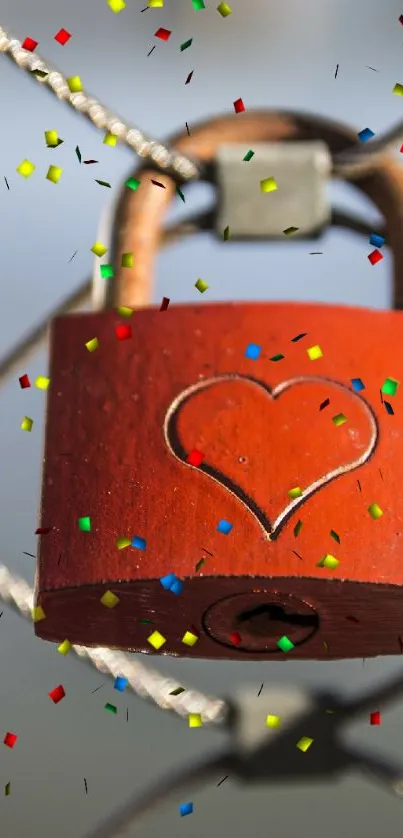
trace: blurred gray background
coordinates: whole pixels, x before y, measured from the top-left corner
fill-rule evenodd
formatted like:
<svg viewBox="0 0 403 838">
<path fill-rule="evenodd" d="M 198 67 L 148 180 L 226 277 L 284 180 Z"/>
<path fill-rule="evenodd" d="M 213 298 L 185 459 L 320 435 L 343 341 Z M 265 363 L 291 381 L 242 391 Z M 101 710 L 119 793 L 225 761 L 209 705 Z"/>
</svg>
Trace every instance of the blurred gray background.
<svg viewBox="0 0 403 838">
<path fill-rule="evenodd" d="M 360 130 L 368 126 L 378 135 L 402 116 L 402 99 L 391 94 L 395 82 L 403 82 L 401 8 L 397 0 L 384 4 L 370 0 L 248 0 L 229 0 L 234 14 L 224 21 L 215 10 L 218 0 L 207 0 L 205 11 L 194 12 L 191 0 L 165 0 L 165 9 L 140 12 L 147 0 L 128 0 L 126 11 L 114 16 L 104 0 L 0 0 L 0 24 L 21 40 L 29 36 L 40 42 L 37 51 L 68 76 L 80 75 L 86 88 L 127 119 L 158 138 L 217 113 L 231 112 L 233 100 L 242 97 L 247 107 L 295 108 L 340 119 Z M 192 730 L 180 721 L 113 689 L 113 683 L 33 637 L 32 628 L 5 607 L 0 622 L 0 741 L 8 730 L 20 736 L 13 751 L 0 745 L 0 789 L 11 781 L 11 797 L 0 796 L 1 835 L 78 838 L 137 788 L 219 744 L 222 736 L 206 729 Z M 103 136 L 0 55 L 0 175 L 7 177 L 11 190 L 0 180 L 1 214 L 0 355 L 92 272 L 91 248 L 111 192 L 93 183 L 96 176 L 118 187 L 134 162 L 128 150 L 104 146 Z M 329 231 L 319 246 L 310 243 L 223 247 L 203 236 L 168 249 L 159 259 L 155 300 L 200 301 L 194 282 L 199 275 L 210 283 L 209 299 L 289 299 L 335 301 L 386 308 L 390 299 L 390 257 L 374 268 L 367 263 L 368 242 L 352 234 Z M 156 813 L 140 828 L 143 838 L 170 834 L 198 838 L 206 834 L 227 834 L 240 838 L 253 823 L 254 834 L 285 838 L 295 833 L 333 838 L 342 834 L 372 838 L 401 835 L 403 803 L 353 777 L 329 787 L 244 790 L 228 781 L 193 795 L 194 815 L 180 819 L 176 803 Z M 45 394 L 35 389 L 20 391 L 18 376 L 47 374 L 47 353 L 42 351 L 1 390 L 1 561 L 33 583 L 34 561 L 22 552 L 35 553 Z M 400 658 L 332 663 L 213 663 L 160 659 L 159 668 L 212 694 L 232 694 L 239 684 L 300 683 L 310 685 L 340 685 L 352 692 L 381 680 L 402 666 Z M 381 727 L 370 727 L 368 719 L 351 731 L 353 738 L 403 757 L 403 707 L 383 714 Z M 331 197 L 341 205 L 367 213 L 376 228 L 377 214 L 347 186 L 331 186 Z M 187 210 L 209 204 L 211 190 L 197 186 L 188 191 Z M 43 131 L 56 129 L 65 143 L 57 150 L 46 150 Z M 174 31 L 170 43 L 160 43 L 147 59 L 159 25 Z M 44 179 L 50 163 L 64 167 L 63 177 L 57 187 Z M 25 157 L 38 167 L 27 182 L 14 171 Z M 55 707 L 47 692 L 62 682 L 68 697 Z M 64 48 L 52 38 L 62 26 L 73 35 Z M 84 159 L 95 158 L 99 166 L 78 166 L 74 150 L 78 144 Z M 21 432 L 18 426 L 26 413 L 36 421 L 31 434 Z M 106 701 L 120 705 L 116 717 L 103 710 Z M 181 54 L 177 45 L 193 36 L 193 47 Z M 185 88 L 184 81 L 192 69 L 195 76 Z M 323 250 L 323 256 L 310 258 L 311 250 Z"/>
</svg>

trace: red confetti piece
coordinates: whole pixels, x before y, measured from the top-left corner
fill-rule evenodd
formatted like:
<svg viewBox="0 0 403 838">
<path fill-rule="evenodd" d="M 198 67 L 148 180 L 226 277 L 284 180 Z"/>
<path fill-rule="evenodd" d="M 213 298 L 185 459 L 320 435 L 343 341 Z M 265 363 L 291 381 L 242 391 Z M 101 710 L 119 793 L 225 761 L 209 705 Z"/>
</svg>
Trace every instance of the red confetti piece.
<svg viewBox="0 0 403 838">
<path fill-rule="evenodd" d="M 4 739 L 4 744 L 10 748 L 13 748 L 16 743 L 18 737 L 17 735 L 10 732 L 7 732 Z"/>
<path fill-rule="evenodd" d="M 402 153 L 403 153 L 403 143 L 399 150 L 401 154 Z"/>
<path fill-rule="evenodd" d="M 384 258 L 382 253 L 377 249 L 375 249 L 368 255 L 368 259 L 373 266 L 377 264 L 379 262 Z"/>
<path fill-rule="evenodd" d="M 194 466 L 199 466 L 202 462 L 204 458 L 204 454 L 198 450 L 197 449 L 193 449 L 189 454 L 186 460 L 187 463 Z"/>
<path fill-rule="evenodd" d="M 403 25 L 403 14 L 401 16 L 400 14 L 398 21 L 399 19 L 400 24 Z"/>
<path fill-rule="evenodd" d="M 240 98 L 233 102 L 235 113 L 237 113 L 237 114 L 245 111 L 245 107 L 242 99 Z"/>
<path fill-rule="evenodd" d="M 161 303 L 160 310 L 161 311 L 166 311 L 168 308 L 170 302 L 170 298 L 168 298 L 164 296 Z"/>
<path fill-rule="evenodd" d="M 377 711 L 370 714 L 370 724 L 373 725 L 380 725 L 381 723 L 381 716 L 379 711 Z"/>
<path fill-rule="evenodd" d="M 346 618 L 349 621 L 355 624 L 359 624 L 360 622 L 355 616 L 351 615 L 347 615 Z"/>
<path fill-rule="evenodd" d="M 23 42 L 22 44 L 22 48 L 30 52 L 33 52 L 36 48 L 38 46 L 38 42 L 31 38 L 27 37 Z"/>
<path fill-rule="evenodd" d="M 185 80 L 185 85 L 189 84 L 192 78 L 194 71 L 192 70 L 187 77 L 186 82 Z"/>
<path fill-rule="evenodd" d="M 48 695 L 51 700 L 56 704 L 60 702 L 65 696 L 66 695 L 64 689 L 62 685 L 59 685 L 59 686 L 53 689 Z"/>
<path fill-rule="evenodd" d="M 158 181 L 151 179 L 151 183 L 164 189 L 166 188 L 165 185 Z"/>
<path fill-rule="evenodd" d="M 25 42 L 24 40 L 21 45 L 24 50 L 25 48 L 28 52 L 32 52 L 37 48 L 38 44 L 38 41 L 34 41 L 34 39 L 32 38 L 25 38 Z"/>
<path fill-rule="evenodd" d="M 83 161 L 85 165 L 95 164 L 99 162 L 95 160 L 90 159 L 92 160 L 87 160 Z"/>
<path fill-rule="evenodd" d="M 66 30 L 63 28 L 61 28 L 54 37 L 54 40 L 58 42 L 60 44 L 64 46 L 69 40 L 71 38 L 71 34 Z"/>
<path fill-rule="evenodd" d="M 115 331 L 116 336 L 119 341 L 121 341 L 129 339 L 132 337 L 132 330 L 130 325 L 125 325 L 124 324 L 116 326 Z"/>
<path fill-rule="evenodd" d="M 230 635 L 230 639 L 234 646 L 239 646 L 241 642 L 241 637 L 239 633 L 237 632 L 232 632 Z"/>
<path fill-rule="evenodd" d="M 171 35 L 171 31 L 164 28 L 159 28 L 154 34 L 154 36 L 164 41 L 168 41 L 168 40 Z"/>
<path fill-rule="evenodd" d="M 45 535 L 49 533 L 52 529 L 53 528 L 37 528 L 35 532 L 36 535 Z"/>
<path fill-rule="evenodd" d="M 30 388 L 31 386 L 30 380 L 28 375 L 26 374 L 25 374 L 19 378 L 19 381 L 21 389 Z"/>
</svg>

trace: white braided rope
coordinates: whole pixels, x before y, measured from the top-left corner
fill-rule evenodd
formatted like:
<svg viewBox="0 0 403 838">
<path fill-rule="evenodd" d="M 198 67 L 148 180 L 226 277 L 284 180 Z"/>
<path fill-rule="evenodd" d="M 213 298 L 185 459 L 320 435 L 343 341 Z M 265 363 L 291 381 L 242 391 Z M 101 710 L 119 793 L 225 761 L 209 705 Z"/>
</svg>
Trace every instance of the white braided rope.
<svg viewBox="0 0 403 838">
<path fill-rule="evenodd" d="M 150 700 L 161 709 L 173 711 L 182 718 L 187 718 L 190 713 L 200 713 L 204 723 L 221 724 L 225 721 L 228 709 L 224 701 L 207 697 L 195 690 L 186 690 L 177 696 L 169 695 L 180 686 L 174 679 L 165 676 L 120 652 L 102 648 L 88 648 L 81 646 L 71 646 L 77 656 L 92 664 L 98 671 L 113 677 L 124 676 L 131 688 L 138 697 Z M 34 601 L 34 592 L 24 580 L 11 574 L 5 566 L 0 565 L 0 598 L 22 616 L 30 620 Z"/>
<path fill-rule="evenodd" d="M 162 170 L 170 170 L 184 181 L 197 179 L 199 175 L 197 166 L 181 154 L 173 150 L 169 150 L 161 144 L 146 137 L 139 129 L 128 126 L 123 120 L 112 113 L 94 98 L 82 91 L 74 93 L 70 91 L 66 78 L 58 71 L 46 65 L 44 61 L 37 55 L 22 48 L 21 42 L 11 38 L 0 26 L 0 51 L 7 55 L 22 69 L 31 73 L 36 80 L 53 91 L 58 98 L 71 105 L 74 109 L 87 117 L 96 127 L 116 136 L 138 154 L 141 158 L 149 158 Z M 47 74 L 44 78 L 32 72 L 39 71 Z"/>
</svg>

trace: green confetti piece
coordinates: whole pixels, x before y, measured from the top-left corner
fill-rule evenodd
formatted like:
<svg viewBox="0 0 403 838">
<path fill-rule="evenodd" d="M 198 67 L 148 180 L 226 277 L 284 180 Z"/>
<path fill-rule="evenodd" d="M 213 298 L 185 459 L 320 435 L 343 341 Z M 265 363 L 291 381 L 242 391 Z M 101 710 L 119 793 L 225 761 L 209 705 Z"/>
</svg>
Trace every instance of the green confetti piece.
<svg viewBox="0 0 403 838">
<path fill-rule="evenodd" d="M 95 182 L 100 185 L 109 188 L 111 188 L 111 184 L 107 182 L 95 179 Z"/>
<path fill-rule="evenodd" d="M 223 233 L 223 239 L 224 241 L 228 241 L 230 238 L 230 229 L 228 225 L 224 230 Z"/>
<path fill-rule="evenodd" d="M 340 539 L 339 535 L 335 531 L 331 529 L 330 531 L 330 535 L 339 545 L 340 543 Z"/>
<path fill-rule="evenodd" d="M 200 559 L 198 563 L 197 563 L 195 568 L 195 572 L 199 572 L 205 563 L 205 559 L 203 558 L 201 559 Z"/>
<path fill-rule="evenodd" d="M 196 11 L 205 9 L 205 7 L 204 0 L 192 0 L 192 5 L 194 10 L 196 10 Z"/>
<path fill-rule="evenodd" d="M 294 648 L 294 644 L 292 642 L 287 636 L 283 636 L 277 641 L 277 645 L 280 650 L 284 652 L 286 652 L 290 651 Z"/>
<path fill-rule="evenodd" d="M 75 152 L 79 162 L 81 165 L 82 157 L 79 147 L 78 148 L 78 145 L 75 149 Z"/>
<path fill-rule="evenodd" d="M 291 226 L 291 227 L 285 229 L 283 232 L 284 235 L 288 236 L 292 235 L 299 230 L 299 228 Z"/>
<path fill-rule="evenodd" d="M 152 621 L 148 620 L 142 620 L 141 619 L 140 624 L 144 624 L 151 625 L 153 624 Z"/>
<path fill-rule="evenodd" d="M 38 78 L 43 79 L 45 78 L 50 74 L 46 71 L 42 71 L 38 69 L 34 69 L 34 70 L 29 71 Z"/>
<path fill-rule="evenodd" d="M 89 516 L 83 516 L 85 517 L 80 517 L 78 520 L 78 526 L 80 531 L 85 532 L 90 532 L 91 530 L 91 520 Z"/>
<path fill-rule="evenodd" d="M 295 526 L 293 531 L 294 537 L 298 537 L 299 534 L 303 526 L 303 524 L 302 520 L 299 520 Z"/>
<path fill-rule="evenodd" d="M 395 396 L 399 385 L 399 381 L 391 378 L 387 378 L 382 386 L 381 390 L 383 394 L 391 396 Z"/>
<path fill-rule="evenodd" d="M 5 796 L 9 796 L 11 793 L 11 784 L 9 781 L 5 786 Z"/>
<path fill-rule="evenodd" d="M 114 269 L 112 265 L 108 264 L 105 264 L 100 266 L 100 272 L 101 278 L 106 279 L 115 277 L 114 276 Z"/>
<path fill-rule="evenodd" d="M 275 362 L 282 360 L 285 356 L 282 354 L 280 353 L 276 355 L 269 358 L 270 361 Z"/>
<path fill-rule="evenodd" d="M 403 84 L 397 83 L 396 83 L 392 91 L 395 94 L 401 96 L 403 96 Z"/>
<path fill-rule="evenodd" d="M 301 497 L 303 493 L 301 488 L 299 487 L 295 487 L 288 490 L 288 495 L 291 499 L 295 499 Z"/>
<path fill-rule="evenodd" d="M 111 704 L 112 703 L 106 703 L 104 709 L 111 713 L 116 714 L 117 714 L 117 708 L 116 706 Z"/>
<path fill-rule="evenodd" d="M 245 155 L 243 159 L 243 162 L 248 162 L 252 159 L 255 154 L 255 153 L 251 148 Z"/>
<path fill-rule="evenodd" d="M 193 42 L 193 38 L 191 38 L 180 45 L 180 51 L 182 52 L 191 46 L 192 42 Z"/>
<path fill-rule="evenodd" d="M 134 191 L 137 190 L 140 185 L 140 180 L 131 177 L 125 182 L 125 186 L 126 186 Z"/>
<path fill-rule="evenodd" d="M 185 203 L 185 197 L 183 193 L 179 187 L 180 186 L 176 186 L 176 192 L 183 202 Z"/>
</svg>

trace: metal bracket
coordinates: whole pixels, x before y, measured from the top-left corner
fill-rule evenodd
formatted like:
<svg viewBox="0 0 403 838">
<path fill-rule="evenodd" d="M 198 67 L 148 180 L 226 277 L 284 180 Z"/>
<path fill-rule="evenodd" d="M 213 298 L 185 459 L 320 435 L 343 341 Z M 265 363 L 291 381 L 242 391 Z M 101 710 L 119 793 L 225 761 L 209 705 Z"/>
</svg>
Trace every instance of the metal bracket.
<svg viewBox="0 0 403 838">
<path fill-rule="evenodd" d="M 216 221 L 216 233 L 222 238 L 224 229 L 229 227 L 230 239 L 285 239 L 284 231 L 290 228 L 298 228 L 291 238 L 312 238 L 320 235 L 331 219 L 331 208 L 326 195 L 326 185 L 331 173 L 332 163 L 328 147 L 321 141 L 304 142 L 258 143 L 253 146 L 254 155 L 249 162 L 244 161 L 246 146 L 236 144 L 224 145 L 219 148 L 216 159 L 216 179 L 219 191 Z M 269 178 L 274 178 L 278 188 L 268 193 L 261 191 L 261 182 Z"/>
</svg>

